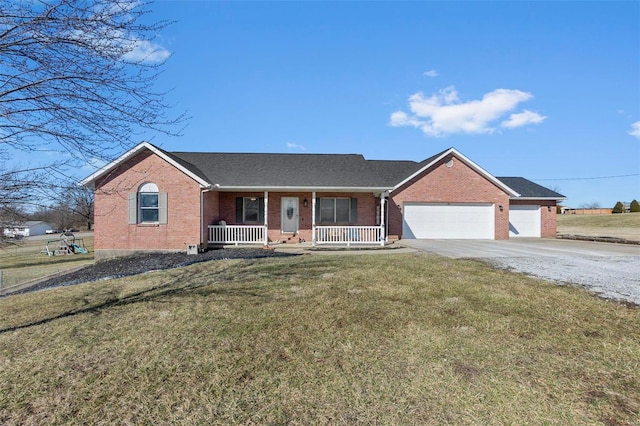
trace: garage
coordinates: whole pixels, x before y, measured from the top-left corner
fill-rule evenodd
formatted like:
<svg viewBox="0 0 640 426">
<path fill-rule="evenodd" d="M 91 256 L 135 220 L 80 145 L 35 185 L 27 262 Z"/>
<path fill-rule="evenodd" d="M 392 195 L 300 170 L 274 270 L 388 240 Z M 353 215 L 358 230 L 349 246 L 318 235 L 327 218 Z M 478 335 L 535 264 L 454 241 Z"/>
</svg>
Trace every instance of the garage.
<svg viewBox="0 0 640 426">
<path fill-rule="evenodd" d="M 489 203 L 404 203 L 403 216 L 403 238 L 416 239 L 495 239 L 495 214 L 494 205 Z"/>
<path fill-rule="evenodd" d="M 509 237 L 541 237 L 541 218 L 540 205 L 511 205 L 509 208 Z"/>
</svg>

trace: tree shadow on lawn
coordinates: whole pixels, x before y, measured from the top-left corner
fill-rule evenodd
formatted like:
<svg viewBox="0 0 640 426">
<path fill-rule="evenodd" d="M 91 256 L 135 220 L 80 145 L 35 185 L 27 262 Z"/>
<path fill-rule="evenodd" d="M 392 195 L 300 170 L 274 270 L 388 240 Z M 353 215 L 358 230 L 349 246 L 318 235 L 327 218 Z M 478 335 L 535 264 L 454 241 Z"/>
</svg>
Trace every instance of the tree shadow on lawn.
<svg viewBox="0 0 640 426">
<path fill-rule="evenodd" d="M 93 305 L 69 310 L 60 314 L 23 324 L 16 325 L 0 329 L 0 334 L 46 324 L 57 320 L 87 313 L 99 313 L 109 308 L 147 302 L 162 302 L 164 298 L 191 296 L 193 295 L 208 296 L 212 295 L 260 298 L 264 299 L 271 298 L 265 291 L 264 287 L 258 285 L 239 287 L 226 287 L 220 286 L 212 287 L 217 284 L 230 283 L 240 283 L 255 280 L 256 275 L 252 268 L 256 261 L 249 261 L 242 265 L 229 265 L 212 275 L 206 270 L 194 274 L 191 270 L 187 271 L 181 270 L 177 273 L 165 271 L 165 274 L 170 276 L 171 280 L 155 286 L 121 297 L 114 296 Z M 86 303 L 90 303 L 86 296 L 81 299 Z"/>
<path fill-rule="evenodd" d="M 87 313 L 99 313 L 109 308 L 147 302 L 155 302 L 164 303 L 175 297 L 198 296 L 204 297 L 215 296 L 254 298 L 265 301 L 274 299 L 273 287 L 299 279 L 319 279 L 327 273 L 335 273 L 340 267 L 339 261 L 331 257 L 320 257 L 312 264 L 306 263 L 302 268 L 296 263 L 264 264 L 263 259 L 245 259 L 240 263 L 227 265 L 212 273 L 208 268 L 195 272 L 190 269 L 172 269 L 162 271 L 170 280 L 155 286 L 121 297 L 114 295 L 93 305 L 68 310 L 56 315 L 22 324 L 0 328 L 0 334 L 46 324 L 57 320 Z M 79 298 L 86 304 L 91 303 L 86 294 Z M 272 285 L 266 286 L 261 279 L 267 279 L 275 283 Z M 238 286 L 222 286 L 221 284 L 234 284 Z M 256 281 L 260 279 L 260 283 L 250 284 Z"/>
</svg>

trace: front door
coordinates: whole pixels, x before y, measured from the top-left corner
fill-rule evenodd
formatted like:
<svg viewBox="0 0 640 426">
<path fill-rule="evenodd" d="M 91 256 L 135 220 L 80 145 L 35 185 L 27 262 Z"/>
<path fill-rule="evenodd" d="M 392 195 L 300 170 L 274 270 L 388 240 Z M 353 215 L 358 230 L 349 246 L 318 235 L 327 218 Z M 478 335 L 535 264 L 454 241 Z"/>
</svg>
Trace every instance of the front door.
<svg viewBox="0 0 640 426">
<path fill-rule="evenodd" d="M 281 216 L 282 232 L 287 233 L 294 233 L 298 232 L 298 220 L 299 216 L 298 207 L 298 198 L 290 197 L 282 197 L 282 211 Z"/>
</svg>

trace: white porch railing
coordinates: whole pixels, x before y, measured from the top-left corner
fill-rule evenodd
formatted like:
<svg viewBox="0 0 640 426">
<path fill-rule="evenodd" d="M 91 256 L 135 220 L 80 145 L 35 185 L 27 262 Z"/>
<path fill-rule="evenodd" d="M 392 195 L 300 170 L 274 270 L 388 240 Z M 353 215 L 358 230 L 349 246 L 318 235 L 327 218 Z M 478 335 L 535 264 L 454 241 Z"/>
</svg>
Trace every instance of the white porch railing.
<svg viewBox="0 0 640 426">
<path fill-rule="evenodd" d="M 267 245 L 267 238 L 266 227 L 262 225 L 208 225 L 208 244 L 260 244 Z"/>
<path fill-rule="evenodd" d="M 384 245 L 384 235 L 382 226 L 316 226 L 315 231 L 315 244 L 344 244 L 348 246 L 352 244 L 375 244 Z"/>
</svg>

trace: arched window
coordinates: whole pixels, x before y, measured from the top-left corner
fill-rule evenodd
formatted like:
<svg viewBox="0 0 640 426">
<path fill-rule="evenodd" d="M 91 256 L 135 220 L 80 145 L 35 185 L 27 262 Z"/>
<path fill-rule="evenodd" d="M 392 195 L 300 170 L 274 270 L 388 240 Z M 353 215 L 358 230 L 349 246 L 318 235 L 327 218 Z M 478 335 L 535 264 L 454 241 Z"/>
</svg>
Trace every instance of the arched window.
<svg viewBox="0 0 640 426">
<path fill-rule="evenodd" d="M 159 222 L 159 202 L 158 187 L 153 183 L 146 183 L 141 185 L 138 191 L 138 217 L 140 223 L 152 223 Z"/>
<path fill-rule="evenodd" d="M 129 194 L 129 223 L 134 224 L 138 223 L 143 224 L 160 224 L 167 223 L 167 194 L 158 191 L 158 186 L 154 183 L 148 182 L 143 184 L 138 188 L 138 192 Z"/>
</svg>

